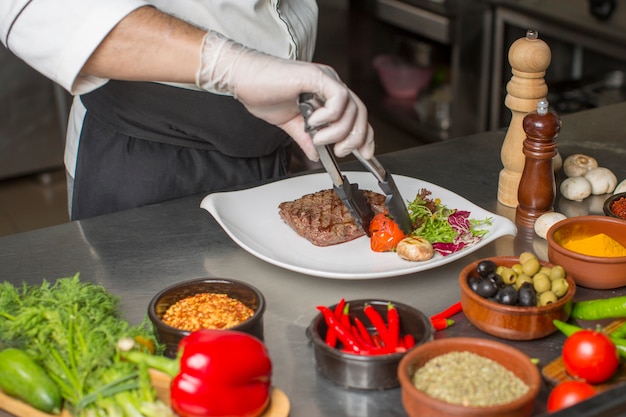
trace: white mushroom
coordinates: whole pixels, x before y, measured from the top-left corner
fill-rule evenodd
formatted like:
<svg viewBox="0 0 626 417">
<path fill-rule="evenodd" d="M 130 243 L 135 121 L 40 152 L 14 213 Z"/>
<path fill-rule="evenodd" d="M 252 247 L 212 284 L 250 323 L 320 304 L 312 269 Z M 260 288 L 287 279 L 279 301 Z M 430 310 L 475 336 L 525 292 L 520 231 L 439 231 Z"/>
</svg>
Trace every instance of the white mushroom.
<svg viewBox="0 0 626 417">
<path fill-rule="evenodd" d="M 594 195 L 598 195 L 608 193 L 612 193 L 616 187 L 617 183 L 617 178 L 613 172 L 607 168 L 601 167 L 596 167 L 588 171 L 584 176 L 591 184 L 591 193 Z"/>
<path fill-rule="evenodd" d="M 624 179 L 618 184 L 613 193 L 614 194 L 623 193 L 621 192 L 626 192 L 626 179 Z"/>
<path fill-rule="evenodd" d="M 434 250 L 431 243 L 422 237 L 410 236 L 404 238 L 397 244 L 396 249 L 397 254 L 403 259 L 410 261 L 423 261 L 431 259 L 434 255 Z"/>
<path fill-rule="evenodd" d="M 585 175 L 589 170 L 598 166 L 597 160 L 590 156 L 582 154 L 573 154 L 568 156 L 563 163 L 563 171 L 567 177 L 576 177 Z"/>
<path fill-rule="evenodd" d="M 536 220 L 534 224 L 534 230 L 537 235 L 542 238 L 546 240 L 547 233 L 551 226 L 560 221 L 567 218 L 564 214 L 557 212 L 548 212 L 539 216 Z"/>
<path fill-rule="evenodd" d="M 581 201 L 587 197 L 591 195 L 592 188 L 590 182 L 585 177 L 581 176 L 571 177 L 567 178 L 561 183 L 560 188 L 561 193 L 566 199 L 574 201 Z"/>
</svg>

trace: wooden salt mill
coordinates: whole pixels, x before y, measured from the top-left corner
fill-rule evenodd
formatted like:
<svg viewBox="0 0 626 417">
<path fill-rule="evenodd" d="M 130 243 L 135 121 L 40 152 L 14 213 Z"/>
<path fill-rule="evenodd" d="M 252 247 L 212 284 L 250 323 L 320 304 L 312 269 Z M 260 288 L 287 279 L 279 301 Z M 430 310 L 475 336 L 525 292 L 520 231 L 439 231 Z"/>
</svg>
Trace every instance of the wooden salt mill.
<svg viewBox="0 0 626 417">
<path fill-rule="evenodd" d="M 509 62 L 512 68 L 512 76 L 507 86 L 507 94 L 504 105 L 512 111 L 512 116 L 501 150 L 501 159 L 504 167 L 500 172 L 498 190 L 498 200 L 501 204 L 511 207 L 516 207 L 518 203 L 518 188 L 524 164 L 524 156 L 522 152 L 522 145 L 526 135 L 522 126 L 523 118 L 530 112 L 537 108 L 537 102 L 546 98 L 548 89 L 544 79 L 545 73 L 551 61 L 551 50 L 545 42 L 539 39 L 536 31 L 528 30 L 526 36 L 517 40 L 511 45 L 508 55 Z"/>
<path fill-rule="evenodd" d="M 561 124 L 560 118 L 553 112 L 549 111 L 547 100 L 540 100 L 537 106 L 537 110 L 527 114 L 523 120 L 523 129 L 527 137 L 523 142 L 523 153 L 525 157 L 524 166 L 519 185 L 518 194 L 518 203 L 515 220 L 516 224 L 521 227 L 532 228 L 537 218 L 541 215 L 553 209 L 556 193 L 556 187 L 553 160 L 557 153 L 557 145 L 556 138 L 560 130 Z"/>
</svg>

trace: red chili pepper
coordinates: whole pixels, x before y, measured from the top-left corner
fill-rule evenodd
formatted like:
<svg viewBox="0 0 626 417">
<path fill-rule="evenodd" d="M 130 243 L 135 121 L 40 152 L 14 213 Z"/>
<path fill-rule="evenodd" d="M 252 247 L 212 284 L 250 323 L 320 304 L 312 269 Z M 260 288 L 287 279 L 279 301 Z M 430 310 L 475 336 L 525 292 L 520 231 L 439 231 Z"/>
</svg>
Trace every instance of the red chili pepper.
<svg viewBox="0 0 626 417">
<path fill-rule="evenodd" d="M 398 311 L 396 307 L 389 301 L 387 312 L 387 323 L 389 335 L 389 343 L 385 346 L 392 348 L 397 348 L 400 336 L 400 319 Z"/>
<path fill-rule="evenodd" d="M 462 311 L 462 307 L 461 302 L 457 302 L 446 309 L 430 317 L 435 318 L 441 317 L 445 318 L 449 318 L 454 315 Z"/>
<path fill-rule="evenodd" d="M 404 335 L 403 340 L 404 346 L 407 350 L 413 348 L 411 347 L 415 346 L 415 339 L 413 335 L 408 333 Z"/>
<path fill-rule="evenodd" d="M 322 313 L 328 327 L 333 328 L 339 340 L 344 346 L 348 350 L 354 353 L 359 353 L 363 350 L 363 346 L 355 339 L 349 328 L 345 328 L 339 320 L 338 321 L 332 310 L 324 306 L 318 306 L 317 309 Z"/>
<path fill-rule="evenodd" d="M 358 332 L 363 340 L 370 346 L 374 346 L 374 342 L 370 333 L 367 328 L 364 324 L 358 317 L 354 317 L 354 321 Z"/>
<path fill-rule="evenodd" d="M 326 334 L 325 342 L 332 347 L 336 347 L 337 337 L 335 332 L 333 328 L 328 327 Z M 346 301 L 343 297 L 338 303 L 334 309 L 334 313 L 339 320 L 343 313 L 344 308 Z"/>
<path fill-rule="evenodd" d="M 443 330 L 454 324 L 454 320 L 445 318 L 443 317 L 431 317 L 431 322 L 435 330 Z"/>
<path fill-rule="evenodd" d="M 390 335 L 386 324 L 382 316 L 373 306 L 366 303 L 363 310 L 367 317 L 375 328 L 385 346 L 393 344 L 390 340 Z"/>
</svg>

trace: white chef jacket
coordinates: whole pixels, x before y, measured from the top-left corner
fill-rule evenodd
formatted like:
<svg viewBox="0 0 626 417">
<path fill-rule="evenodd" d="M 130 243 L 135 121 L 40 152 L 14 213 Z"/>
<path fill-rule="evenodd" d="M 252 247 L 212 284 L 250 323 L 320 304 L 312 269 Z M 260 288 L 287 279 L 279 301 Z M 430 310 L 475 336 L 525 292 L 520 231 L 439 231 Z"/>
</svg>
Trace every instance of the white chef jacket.
<svg viewBox="0 0 626 417">
<path fill-rule="evenodd" d="M 317 6 L 315 0 L 50 0 L 1 0 L 0 5 L 0 41 L 12 52 L 31 66 L 75 95 L 84 94 L 101 86 L 108 81 L 100 78 L 80 76 L 80 70 L 96 48 L 116 24 L 135 9 L 149 5 L 206 29 L 214 30 L 249 47 L 283 58 L 308 60 L 312 58 L 316 38 Z M 80 101 L 75 99 L 68 123 L 65 157 L 66 168 L 72 176 L 75 168 L 79 137 L 85 110 Z M 195 86 L 180 86 L 191 88 Z"/>
</svg>

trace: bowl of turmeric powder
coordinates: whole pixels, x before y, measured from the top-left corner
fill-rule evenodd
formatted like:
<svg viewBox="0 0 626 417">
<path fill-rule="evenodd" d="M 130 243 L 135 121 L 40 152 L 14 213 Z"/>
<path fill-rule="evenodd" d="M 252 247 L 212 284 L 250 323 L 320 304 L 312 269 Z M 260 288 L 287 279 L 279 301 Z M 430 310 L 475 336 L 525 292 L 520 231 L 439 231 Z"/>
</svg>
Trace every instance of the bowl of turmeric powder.
<svg viewBox="0 0 626 417">
<path fill-rule="evenodd" d="M 567 218 L 556 223 L 547 231 L 548 251 L 548 257 L 551 263 L 562 265 L 572 277 L 578 286 L 594 289 L 611 289 L 626 286 L 626 222 L 616 218 L 597 215 L 590 215 Z"/>
</svg>

